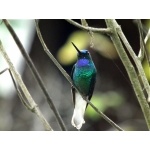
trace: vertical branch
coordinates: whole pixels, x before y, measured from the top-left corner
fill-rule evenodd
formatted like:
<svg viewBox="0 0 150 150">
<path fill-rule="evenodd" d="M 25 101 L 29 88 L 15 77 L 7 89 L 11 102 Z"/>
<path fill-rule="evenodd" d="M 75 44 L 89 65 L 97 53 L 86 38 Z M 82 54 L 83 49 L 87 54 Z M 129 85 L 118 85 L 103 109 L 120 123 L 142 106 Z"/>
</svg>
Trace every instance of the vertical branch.
<svg viewBox="0 0 150 150">
<path fill-rule="evenodd" d="M 18 37 L 13 29 L 9 23 L 6 19 L 3 19 L 3 21 L 5 24 L 7 28 L 11 34 L 14 40 L 19 48 L 19 49 L 21 52 L 23 56 L 24 57 L 27 64 L 34 76 L 41 89 L 44 94 L 46 98 L 48 103 L 53 111 L 58 122 L 61 128 L 61 129 L 65 131 L 66 129 L 66 128 L 62 119 L 53 102 L 49 95 L 47 90 L 38 72 L 33 63 L 31 59 L 24 48 Z"/>
<path fill-rule="evenodd" d="M 94 41 L 93 43 L 94 39 L 94 35 L 92 31 L 90 29 L 88 32 L 90 36 L 90 46 L 93 47 L 94 47 Z M 85 19 L 81 19 L 81 22 L 82 26 L 89 27 L 87 21 Z"/>
<path fill-rule="evenodd" d="M 145 118 L 149 131 L 150 129 L 150 109 L 145 97 L 144 92 L 143 94 L 142 88 L 138 79 L 138 77 L 135 70 L 126 53 L 120 40 L 117 32 L 117 27 L 119 26 L 116 26 L 115 20 L 106 20 L 107 27 L 112 29 L 113 34 L 112 32 L 111 37 L 111 38 L 118 53 L 125 67 L 132 84 L 134 90 L 140 105 L 143 112 L 143 114 Z"/>
<path fill-rule="evenodd" d="M 0 50 L 3 56 L 7 62 L 11 71 L 16 79 L 19 85 L 25 96 L 28 101 L 29 105 L 30 103 L 30 109 L 31 107 L 30 111 L 34 112 L 38 117 L 43 124 L 43 125 L 45 129 L 45 130 L 49 130 L 52 131 L 52 128 L 51 127 L 46 120 L 40 110 L 37 105 L 32 98 L 26 87 L 21 78 L 19 74 L 15 69 L 9 57 L 5 51 L 2 45 L 1 40 L 0 42 Z"/>
</svg>

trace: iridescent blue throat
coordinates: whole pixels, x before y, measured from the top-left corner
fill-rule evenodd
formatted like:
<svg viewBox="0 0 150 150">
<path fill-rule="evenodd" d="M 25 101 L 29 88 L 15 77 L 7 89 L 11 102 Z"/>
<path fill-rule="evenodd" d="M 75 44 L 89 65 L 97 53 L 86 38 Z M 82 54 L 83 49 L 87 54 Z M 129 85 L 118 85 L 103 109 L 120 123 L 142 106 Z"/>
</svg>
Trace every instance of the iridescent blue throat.
<svg viewBox="0 0 150 150">
<path fill-rule="evenodd" d="M 82 58 L 84 59 L 80 59 L 78 60 L 76 65 L 78 66 L 76 67 L 83 67 L 88 65 L 89 61 L 88 59 Z"/>
</svg>

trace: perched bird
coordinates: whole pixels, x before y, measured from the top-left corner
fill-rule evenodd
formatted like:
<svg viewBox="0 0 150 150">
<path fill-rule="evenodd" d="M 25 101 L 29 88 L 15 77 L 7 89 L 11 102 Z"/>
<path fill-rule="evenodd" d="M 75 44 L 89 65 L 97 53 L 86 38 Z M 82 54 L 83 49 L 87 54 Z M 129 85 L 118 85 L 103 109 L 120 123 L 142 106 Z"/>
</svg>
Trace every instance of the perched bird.
<svg viewBox="0 0 150 150">
<path fill-rule="evenodd" d="M 73 67 L 71 74 L 71 79 L 72 77 L 73 82 L 76 87 L 80 92 L 80 94 L 73 86 L 71 90 L 72 91 L 72 95 L 74 106 L 74 110 L 71 123 L 75 127 L 79 130 L 85 122 L 84 119 L 84 114 L 88 104 L 82 97 L 81 94 L 89 100 L 91 99 L 93 92 L 96 80 L 96 69 L 91 57 L 90 52 L 89 54 L 88 50 L 80 50 L 76 47 L 74 43 L 72 41 L 73 46 L 74 46 L 78 53 L 77 55 L 78 59 L 76 63 Z"/>
</svg>

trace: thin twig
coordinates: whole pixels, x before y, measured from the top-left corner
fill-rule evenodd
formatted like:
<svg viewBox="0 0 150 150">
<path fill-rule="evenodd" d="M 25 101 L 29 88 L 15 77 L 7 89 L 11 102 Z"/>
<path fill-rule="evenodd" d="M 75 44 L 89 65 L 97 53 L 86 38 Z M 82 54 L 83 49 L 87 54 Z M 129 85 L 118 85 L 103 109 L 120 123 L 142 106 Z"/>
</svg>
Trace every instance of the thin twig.
<svg viewBox="0 0 150 150">
<path fill-rule="evenodd" d="M 18 83 L 20 87 L 26 98 L 27 99 L 31 109 L 30 110 L 35 113 L 43 124 L 43 125 L 45 129 L 46 130 L 51 131 L 53 130 L 47 121 L 44 117 L 37 105 L 34 101 L 26 87 L 22 80 L 20 75 L 15 69 L 9 57 L 3 47 L 1 41 L 0 42 L 0 50 L 3 56 L 8 64 L 10 69 Z"/>
<path fill-rule="evenodd" d="M 148 31 L 148 32 L 144 40 L 145 45 L 146 44 L 150 36 L 150 27 Z M 141 50 L 142 51 L 140 48 L 138 56 L 140 58 L 142 54 Z"/>
<path fill-rule="evenodd" d="M 6 71 L 10 69 L 6 68 L 0 72 L 0 74 L 4 73 Z"/>
<path fill-rule="evenodd" d="M 66 19 L 66 21 L 75 26 L 81 29 L 88 31 L 99 32 L 105 34 L 110 34 L 111 33 L 111 29 L 107 28 L 99 28 L 87 27 L 80 24 L 70 19 Z"/>
<path fill-rule="evenodd" d="M 30 110 L 32 110 L 32 109 L 29 105 L 24 99 L 19 89 L 18 88 L 12 73 L 11 74 L 11 70 L 9 68 L 5 68 L 4 70 L 0 72 L 0 74 L 4 73 L 5 71 L 9 71 L 9 73 L 12 79 L 13 83 L 14 86 L 20 99 L 23 104 L 23 106 L 24 104 L 26 108 Z"/>
<path fill-rule="evenodd" d="M 86 99 L 87 103 L 99 114 L 104 118 L 102 119 L 104 119 L 115 128 L 119 131 L 124 131 L 122 128 L 115 123 L 102 112 L 98 109 L 97 110 L 97 106 L 96 108 L 88 99 Z M 75 87 L 75 86 L 74 85 L 74 87 Z"/>
<path fill-rule="evenodd" d="M 50 58 L 53 62 L 58 68 L 64 76 L 77 91 L 82 95 L 79 91 L 75 86 L 72 81 L 72 80 L 68 74 L 67 73 L 58 62 L 51 53 L 47 47 L 45 43 L 41 34 L 40 29 L 38 23 L 37 19 L 36 21 L 35 19 L 36 31 L 37 29 L 37 34 L 42 45 L 44 50 L 46 53 Z M 93 105 L 90 101 L 83 97 L 92 108 L 99 114 L 110 124 L 115 128 L 120 131 L 123 131 L 123 129 L 116 124 L 104 114 Z"/>
<path fill-rule="evenodd" d="M 90 47 L 93 48 L 94 46 L 94 34 L 90 29 L 88 32 L 90 36 Z M 87 21 L 85 19 L 81 19 L 81 24 L 86 27 L 89 27 Z"/>
<path fill-rule="evenodd" d="M 121 35 L 124 33 L 117 33 L 118 29 L 118 25 L 115 20 L 106 20 L 106 23 L 108 27 L 112 29 L 113 32 L 110 37 L 111 37 L 111 38 L 118 53 L 124 65 L 129 77 L 131 82 L 136 95 L 142 110 L 144 116 L 147 124 L 148 129 L 150 130 L 150 108 L 147 102 L 144 94 L 140 83 L 134 67 L 133 66 L 126 52 L 125 51 L 123 46 L 118 35 L 118 34 Z M 125 45 L 129 47 L 131 45 Z"/>
<path fill-rule="evenodd" d="M 144 58 L 144 55 L 145 53 L 147 58 L 147 53 L 145 44 L 144 39 L 143 33 L 141 20 L 139 19 L 137 19 L 137 22 L 136 20 L 138 27 L 140 38 L 140 44 L 141 54 L 140 52 L 141 56 L 139 58 L 141 61 L 142 62 Z"/>
<path fill-rule="evenodd" d="M 6 19 L 3 19 L 3 21 L 5 24 L 7 28 L 11 34 L 14 40 L 19 48 L 19 49 L 21 52 L 23 56 L 24 57 L 27 64 L 34 76 L 36 80 L 44 94 L 48 103 L 53 111 L 58 122 L 62 130 L 66 131 L 66 128 L 62 119 L 53 102 L 49 95 L 47 90 L 39 74 L 32 61 L 30 57 L 24 48 L 21 42 L 13 29 L 9 23 Z"/>
<path fill-rule="evenodd" d="M 37 34 L 42 45 L 44 50 L 46 53 L 57 67 L 61 72 L 67 79 L 70 83 L 72 83 L 72 79 L 70 77 L 67 73 L 62 67 L 51 53 L 45 43 L 41 34 L 40 29 L 38 23 L 38 22 L 35 18 L 35 22 Z"/>
</svg>

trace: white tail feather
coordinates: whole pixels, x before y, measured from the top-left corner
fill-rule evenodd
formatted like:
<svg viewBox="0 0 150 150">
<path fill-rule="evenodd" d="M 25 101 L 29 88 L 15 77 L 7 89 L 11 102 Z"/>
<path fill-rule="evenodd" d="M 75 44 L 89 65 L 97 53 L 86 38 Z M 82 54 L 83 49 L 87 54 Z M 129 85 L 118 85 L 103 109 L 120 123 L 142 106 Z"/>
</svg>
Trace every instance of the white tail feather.
<svg viewBox="0 0 150 150">
<path fill-rule="evenodd" d="M 87 104 L 87 103 L 77 91 L 75 94 L 75 106 L 73 115 L 72 120 L 71 122 L 73 126 L 77 128 L 78 130 L 83 126 L 81 125 L 85 123 L 84 118 L 85 109 Z"/>
</svg>

